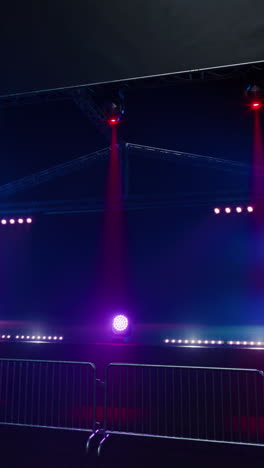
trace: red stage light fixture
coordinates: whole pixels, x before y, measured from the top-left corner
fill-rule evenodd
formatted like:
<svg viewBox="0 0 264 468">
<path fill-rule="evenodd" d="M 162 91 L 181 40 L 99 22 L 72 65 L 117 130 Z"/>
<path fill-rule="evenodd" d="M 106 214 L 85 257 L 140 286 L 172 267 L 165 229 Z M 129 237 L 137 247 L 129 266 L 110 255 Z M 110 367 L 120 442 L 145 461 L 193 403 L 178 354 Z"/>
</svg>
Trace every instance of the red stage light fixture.
<svg viewBox="0 0 264 468">
<path fill-rule="evenodd" d="M 253 101 L 251 104 L 251 109 L 256 110 L 260 108 L 261 108 L 261 102 L 259 101 Z"/>
<path fill-rule="evenodd" d="M 119 119 L 117 118 L 112 118 L 108 120 L 109 124 L 109 125 L 113 126 L 111 125 L 116 125 L 119 121 Z"/>
</svg>

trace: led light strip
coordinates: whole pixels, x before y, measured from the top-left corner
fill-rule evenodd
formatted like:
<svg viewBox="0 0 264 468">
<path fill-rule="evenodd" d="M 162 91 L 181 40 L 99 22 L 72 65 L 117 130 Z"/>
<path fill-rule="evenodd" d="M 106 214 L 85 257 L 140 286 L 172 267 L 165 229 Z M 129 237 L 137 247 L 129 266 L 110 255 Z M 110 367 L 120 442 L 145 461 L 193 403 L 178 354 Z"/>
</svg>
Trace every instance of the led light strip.
<svg viewBox="0 0 264 468">
<path fill-rule="evenodd" d="M 0 336 L 0 341 L 26 341 L 33 341 L 37 342 L 42 341 L 62 341 L 64 337 L 60 336 L 52 336 L 28 335 L 15 335 L 3 334 L 1 335 Z"/>
<path fill-rule="evenodd" d="M 245 207 L 239 206 L 235 207 L 230 207 L 220 208 L 218 207 L 214 208 L 214 213 L 217 214 L 225 213 L 226 214 L 230 214 L 232 211 L 237 213 L 241 213 L 246 212 L 251 213 L 254 211 L 254 207 L 252 206 L 247 206 Z"/>
<path fill-rule="evenodd" d="M 264 342 L 262 341 L 255 341 L 233 340 L 226 341 L 222 340 L 204 340 L 182 339 L 168 339 L 168 338 L 163 341 L 166 344 L 189 345 L 187 346 L 196 345 L 218 345 L 239 346 L 264 346 Z"/>
<path fill-rule="evenodd" d="M 1 224 L 4 225 L 8 225 L 8 224 L 12 225 L 16 224 L 20 224 L 20 225 L 25 223 L 27 224 L 31 224 L 33 221 L 31 217 L 27 217 L 26 219 L 22 218 L 14 219 L 16 218 L 5 219 L 1 219 Z"/>
</svg>

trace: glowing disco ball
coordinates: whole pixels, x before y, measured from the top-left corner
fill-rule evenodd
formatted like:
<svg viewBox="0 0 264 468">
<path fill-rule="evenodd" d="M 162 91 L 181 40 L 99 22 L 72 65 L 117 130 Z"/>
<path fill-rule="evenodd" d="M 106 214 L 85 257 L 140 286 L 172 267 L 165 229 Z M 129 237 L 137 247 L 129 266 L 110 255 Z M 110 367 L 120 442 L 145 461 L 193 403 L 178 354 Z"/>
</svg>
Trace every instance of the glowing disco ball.
<svg viewBox="0 0 264 468">
<path fill-rule="evenodd" d="M 114 317 L 112 324 L 112 329 L 114 333 L 118 333 L 122 334 L 128 331 L 128 327 L 129 323 L 128 318 L 124 315 L 121 314 Z"/>
</svg>

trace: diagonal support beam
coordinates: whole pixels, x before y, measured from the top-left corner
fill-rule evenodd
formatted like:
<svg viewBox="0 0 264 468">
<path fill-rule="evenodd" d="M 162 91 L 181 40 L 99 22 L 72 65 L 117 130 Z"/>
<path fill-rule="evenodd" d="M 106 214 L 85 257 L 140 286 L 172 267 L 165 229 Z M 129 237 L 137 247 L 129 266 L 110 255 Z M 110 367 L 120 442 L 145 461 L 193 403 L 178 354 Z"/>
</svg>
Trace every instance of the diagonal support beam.
<svg viewBox="0 0 264 468">
<path fill-rule="evenodd" d="M 97 160 L 103 160 L 108 159 L 109 155 L 109 149 L 108 147 L 101 150 L 90 153 L 76 158 L 66 162 L 41 171 L 25 177 L 0 186 L 0 199 L 6 198 L 20 192 L 28 190 L 36 186 L 50 181 L 58 177 L 61 177 L 80 170 L 87 167 L 90 164 Z"/>
<path fill-rule="evenodd" d="M 248 164 L 230 160 L 215 157 L 200 155 L 184 152 L 148 146 L 126 143 L 126 146 L 129 151 L 133 153 L 141 153 L 145 157 L 155 159 L 159 159 L 170 162 L 179 163 L 188 163 L 197 166 L 201 166 L 223 171 L 234 172 L 241 175 L 250 176 L 253 169 L 256 169 L 259 176 L 264 176 L 264 167 L 255 167 Z"/>
</svg>

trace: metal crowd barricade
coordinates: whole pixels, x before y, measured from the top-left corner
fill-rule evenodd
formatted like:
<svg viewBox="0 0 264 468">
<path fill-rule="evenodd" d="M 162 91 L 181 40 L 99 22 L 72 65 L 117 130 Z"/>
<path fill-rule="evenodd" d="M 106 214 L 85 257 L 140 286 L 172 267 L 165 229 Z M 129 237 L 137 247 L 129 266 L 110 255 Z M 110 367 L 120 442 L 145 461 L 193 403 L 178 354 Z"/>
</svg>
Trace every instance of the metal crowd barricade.
<svg viewBox="0 0 264 468">
<path fill-rule="evenodd" d="M 262 371 L 248 369 L 178 366 L 131 364 L 113 363 L 106 368 L 105 380 L 104 429 L 108 433 L 139 435 L 168 438 L 256 445 L 264 445 L 264 380 Z"/>
<path fill-rule="evenodd" d="M 95 367 L 92 363 L 80 362 L 73 362 L 30 360 L 0 359 L 0 424 L 22 426 L 77 430 L 94 430 L 95 426 L 96 396 L 95 382 L 96 384 Z"/>
</svg>

